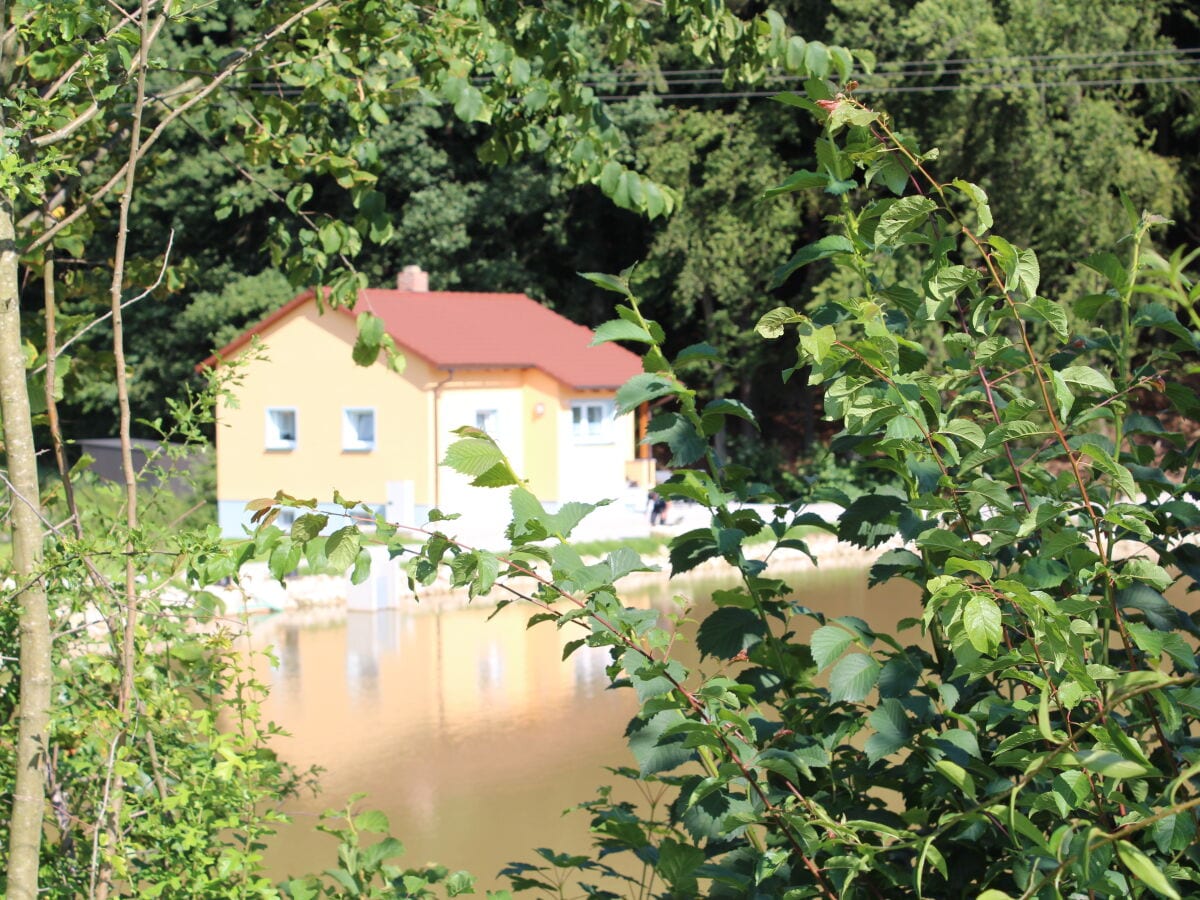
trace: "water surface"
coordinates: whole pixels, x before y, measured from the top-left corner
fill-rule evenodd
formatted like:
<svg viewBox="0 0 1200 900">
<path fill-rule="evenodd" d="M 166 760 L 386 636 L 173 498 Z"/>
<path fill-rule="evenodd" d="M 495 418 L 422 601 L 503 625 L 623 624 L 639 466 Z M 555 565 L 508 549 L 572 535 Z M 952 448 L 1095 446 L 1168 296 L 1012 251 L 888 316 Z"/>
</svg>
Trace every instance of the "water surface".
<svg viewBox="0 0 1200 900">
<path fill-rule="evenodd" d="M 551 622 L 526 628 L 531 608 L 512 605 L 488 620 L 491 609 L 469 607 L 453 611 L 349 613 L 323 625 L 299 614 L 277 617 L 256 632 L 259 643 L 273 646 L 279 665 L 261 673 L 273 689 L 264 713 L 292 734 L 278 746 L 290 763 L 323 766 L 323 794 L 288 803 L 293 820 L 267 852 L 272 875 L 280 877 L 323 869 L 333 864 L 335 842 L 311 829 L 317 813 L 360 791 L 369 795 L 361 807 L 385 810 L 395 833 L 408 847 L 405 863 L 437 862 L 476 873 L 481 887 L 505 887 L 495 874 L 510 860 L 532 860 L 535 846 L 580 853 L 588 848 L 586 813 L 561 814 L 570 806 L 594 798 L 596 786 L 615 781 L 603 767 L 633 764 L 621 734 L 637 707 L 631 690 L 607 690 L 607 650 L 583 647 L 563 662 L 563 645 L 582 634 L 580 629 L 557 630 Z M 882 629 L 918 611 L 915 587 L 903 581 L 867 590 L 864 570 L 800 571 L 789 576 L 800 603 L 832 615 L 856 615 Z M 731 584 L 731 578 L 656 582 L 623 596 L 626 604 L 670 610 L 677 594 L 703 616 L 711 590 Z"/>
</svg>

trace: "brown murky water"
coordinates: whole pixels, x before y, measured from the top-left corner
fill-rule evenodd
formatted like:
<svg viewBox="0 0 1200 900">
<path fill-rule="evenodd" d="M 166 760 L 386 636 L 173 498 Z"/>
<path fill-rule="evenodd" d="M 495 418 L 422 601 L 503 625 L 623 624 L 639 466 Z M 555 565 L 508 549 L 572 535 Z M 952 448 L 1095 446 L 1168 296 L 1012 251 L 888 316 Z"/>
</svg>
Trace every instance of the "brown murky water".
<svg viewBox="0 0 1200 900">
<path fill-rule="evenodd" d="M 323 766 L 323 794 L 287 804 L 293 820 L 267 851 L 271 873 L 279 877 L 324 869 L 334 863 L 335 841 L 312 830 L 320 810 L 342 806 L 352 792 L 369 794 L 359 807 L 384 810 L 394 833 L 408 846 L 407 864 L 435 861 L 477 874 L 480 888 L 504 886 L 495 874 L 510 860 L 533 860 L 532 848 L 543 846 L 575 852 L 588 848 L 586 813 L 561 814 L 572 805 L 593 798 L 596 786 L 614 781 L 602 767 L 632 764 L 621 733 L 637 707 L 632 692 L 605 690 L 607 652 L 584 647 L 563 662 L 562 646 L 576 635 L 546 624 L 526 628 L 530 610 L 513 605 L 487 621 L 490 610 L 475 608 L 414 615 L 400 612 L 353 613 L 325 626 L 282 615 L 257 631 L 260 644 L 274 646 L 279 665 L 261 673 L 273 688 L 264 713 L 292 734 L 278 748 L 294 764 Z M 864 570 L 802 571 L 789 576 L 801 603 L 832 615 L 856 615 L 881 629 L 918 612 L 916 589 L 905 581 L 867 590 Z M 652 584 L 625 597 L 629 604 L 667 609 L 676 593 L 700 609 L 713 589 L 730 584 L 729 578 Z"/>
</svg>

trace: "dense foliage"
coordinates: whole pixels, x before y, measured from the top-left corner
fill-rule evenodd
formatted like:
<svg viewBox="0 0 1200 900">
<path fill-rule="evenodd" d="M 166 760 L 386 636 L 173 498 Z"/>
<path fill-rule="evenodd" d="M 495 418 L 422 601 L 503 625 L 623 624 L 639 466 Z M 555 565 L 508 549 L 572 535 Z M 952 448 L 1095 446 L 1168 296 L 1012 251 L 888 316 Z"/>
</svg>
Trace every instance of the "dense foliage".
<svg viewBox="0 0 1200 900">
<path fill-rule="evenodd" d="M 872 581 L 906 578 L 921 588 L 923 615 L 896 623 L 815 614 L 766 566 L 772 547 L 752 552 L 747 539 L 767 527 L 778 547 L 804 547 L 788 533 L 816 518 L 713 451 L 710 441 L 728 416 L 753 422 L 752 411 L 734 399 L 699 400 L 676 368 L 714 351 L 702 343 L 667 358 L 662 327 L 647 319 L 627 273 L 587 277 L 622 296 L 617 318 L 598 327 L 596 338 L 642 344 L 645 370 L 617 393 L 621 412 L 656 401 L 649 439 L 666 446 L 678 471 L 660 490 L 710 509 L 713 522 L 671 542 L 673 575 L 719 557 L 742 574 L 741 586 L 717 592 L 696 636 L 702 664 L 687 666 L 655 612 L 621 605 L 619 581 L 645 564 L 625 547 L 589 564 L 570 546 L 569 533 L 590 507 L 572 503 L 551 514 L 529 493 L 487 434 L 465 427 L 445 462 L 486 488 L 511 490 L 510 547 L 498 552 L 458 545 L 450 521 L 409 564 L 413 581 L 426 582 L 445 564 L 462 587 L 541 607 L 534 619 L 581 631 L 575 643 L 611 648 L 613 682 L 636 690 L 642 710 L 626 732 L 637 767 L 627 776 L 668 787 L 665 816 L 602 795 L 589 809 L 600 855 L 593 858 L 543 852 L 541 861 L 508 868 L 514 889 L 566 897 L 576 879 L 583 894 L 736 897 L 1181 897 L 1200 882 L 1197 830 L 1197 621 L 1165 596 L 1197 584 L 1195 393 L 1180 379 L 1200 345 L 1169 304 L 1193 300 L 1164 290 L 1149 245 L 1161 217 L 1124 205 L 1127 234 L 1114 249 L 1082 260 L 1105 287 L 1054 301 L 1041 294 L 1038 254 L 995 234 L 986 190 L 970 181 L 937 179 L 924 152 L 894 131 L 889 118 L 814 81 L 807 96 L 783 94 L 783 102 L 811 110 L 823 125 L 817 166 L 787 178 L 788 190 L 837 188 L 842 207 L 827 235 L 799 251 L 776 278 L 824 261 L 850 272 L 858 288 L 808 314 L 781 307 L 762 316 L 757 329 L 765 340 L 795 335 L 796 365 L 826 389 L 826 410 L 843 425 L 842 437 L 895 474 L 901 489 L 850 498 L 825 490 L 845 511 L 831 528 L 843 540 L 870 547 L 900 539 L 871 569 Z M 261 544 L 330 554 L 362 539 L 353 524 L 319 539 L 325 516 L 302 514 L 288 536 L 268 524 L 275 507 L 264 501 Z M 1163 416 L 1145 416 L 1132 401 L 1148 391 L 1166 398 Z M 610 857 L 630 852 L 650 873 L 631 880 Z M 393 525 L 378 521 L 397 554 L 410 552 Z M 1093 327 L 1106 310 L 1116 327 Z M 743 503 L 767 503 L 769 518 Z M 533 578 L 528 591 L 506 582 Z"/>
</svg>

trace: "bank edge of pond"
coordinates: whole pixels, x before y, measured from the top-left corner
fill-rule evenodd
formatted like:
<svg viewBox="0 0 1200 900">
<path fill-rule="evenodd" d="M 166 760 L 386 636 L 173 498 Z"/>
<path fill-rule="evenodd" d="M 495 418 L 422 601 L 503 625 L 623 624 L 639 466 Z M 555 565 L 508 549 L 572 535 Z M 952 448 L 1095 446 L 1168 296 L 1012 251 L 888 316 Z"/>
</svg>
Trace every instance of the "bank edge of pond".
<svg viewBox="0 0 1200 900">
<path fill-rule="evenodd" d="M 370 579 L 359 585 L 352 585 L 348 577 L 323 574 L 289 576 L 282 585 L 270 575 L 265 564 L 253 563 L 242 567 L 237 584 L 209 588 L 224 604 L 229 613 L 250 615 L 313 610 L 343 610 L 349 612 L 372 612 L 389 608 L 414 613 L 434 613 L 468 606 L 493 606 L 508 596 L 501 588 L 471 600 L 463 590 L 453 588 L 444 576 L 413 593 L 399 559 L 388 560 L 385 548 L 370 548 L 375 558 Z M 841 541 L 831 535 L 819 534 L 805 540 L 815 560 L 797 549 L 779 549 L 768 558 L 768 569 L 776 574 L 791 574 L 818 569 L 825 570 L 869 567 L 882 553 L 901 544 L 897 539 L 867 550 Z M 672 579 L 666 548 L 659 555 L 642 559 L 656 571 L 632 573 L 621 580 L 621 585 L 634 590 L 652 581 L 673 582 L 713 578 L 734 570 L 720 557 L 707 560 L 694 569 Z M 535 587 L 532 579 L 513 580 L 513 587 L 521 591 Z"/>
</svg>

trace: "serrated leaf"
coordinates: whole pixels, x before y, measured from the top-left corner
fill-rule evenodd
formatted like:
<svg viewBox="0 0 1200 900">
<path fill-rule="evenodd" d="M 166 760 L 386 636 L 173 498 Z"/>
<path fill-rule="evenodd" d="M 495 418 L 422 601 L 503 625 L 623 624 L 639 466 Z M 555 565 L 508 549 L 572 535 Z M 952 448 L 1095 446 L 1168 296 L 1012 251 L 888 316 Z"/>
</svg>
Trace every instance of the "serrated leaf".
<svg viewBox="0 0 1200 900">
<path fill-rule="evenodd" d="M 613 341 L 625 340 L 650 344 L 654 342 L 652 336 L 638 324 L 621 319 L 606 321 L 595 329 L 594 337 L 589 346 L 594 346 Z"/>
<path fill-rule="evenodd" d="M 594 272 L 590 273 L 579 273 L 581 277 L 604 289 L 627 296 L 631 294 L 626 280 L 620 277 L 603 273 Z M 620 165 L 610 161 L 604 167 L 602 179 L 608 176 L 609 172 L 614 172 L 613 179 L 615 189 L 615 179 L 620 175 Z M 605 188 L 605 193 L 610 194 L 612 190 Z"/>
<path fill-rule="evenodd" d="M 386 834 L 390 829 L 388 817 L 380 810 L 369 810 L 355 816 L 353 820 L 354 827 L 360 831 L 366 831 L 374 833 Z"/>
<path fill-rule="evenodd" d="M 490 439 L 468 437 L 456 440 L 447 449 L 441 465 L 447 466 L 463 475 L 478 477 L 503 462 L 503 453 Z"/>
<path fill-rule="evenodd" d="M 829 182 L 829 177 L 826 173 L 803 171 L 794 173 L 777 186 L 766 190 L 763 194 L 765 199 L 785 193 L 815 188 L 824 188 Z"/>
<path fill-rule="evenodd" d="M 772 288 L 778 287 L 800 268 L 817 261 L 834 257 L 844 253 L 853 252 L 854 246 L 850 240 L 841 235 L 829 235 L 799 250 L 792 258 L 773 273 L 771 283 Z"/>
<path fill-rule="evenodd" d="M 352 359 L 358 366 L 370 366 L 377 360 L 380 352 L 383 348 L 386 331 L 382 319 L 370 313 L 365 312 L 359 314 L 356 321 L 357 327 L 357 337 L 352 349 Z"/>
<path fill-rule="evenodd" d="M 705 342 L 690 345 L 679 352 L 675 359 L 675 365 L 679 365 L 690 362 L 701 360 L 714 360 L 719 358 L 719 352 L 712 345 Z"/>
<path fill-rule="evenodd" d="M 1018 440 L 1052 434 L 1055 433 L 1045 426 L 1024 420 L 1018 420 L 999 425 L 987 434 L 984 443 L 985 448 L 995 447 L 1012 440 Z"/>
<path fill-rule="evenodd" d="M 824 625 L 815 630 L 810 640 L 810 651 L 818 671 L 822 671 L 838 659 L 854 640 L 854 635 L 845 629 L 834 625 Z"/>
<path fill-rule="evenodd" d="M 855 703 L 864 700 L 876 683 L 880 670 L 880 664 L 870 655 L 859 653 L 852 653 L 842 658 L 830 673 L 829 686 L 829 696 L 832 703 L 844 702 Z"/>
<path fill-rule="evenodd" d="M 956 787 L 968 797 L 974 799 L 976 791 L 974 780 L 968 771 L 961 766 L 949 759 L 943 759 L 935 762 L 934 767 Z"/>
<path fill-rule="evenodd" d="M 324 553 L 329 565 L 337 571 L 343 572 L 354 563 L 361 546 L 361 535 L 355 526 L 351 525 L 337 530 L 325 541 Z"/>
<path fill-rule="evenodd" d="M 1078 452 L 1082 455 L 1090 458 L 1094 467 L 1111 477 L 1115 489 L 1131 499 L 1137 496 L 1137 489 L 1132 474 L 1126 467 L 1116 462 L 1105 449 L 1093 443 L 1084 443 L 1078 448 Z"/>
<path fill-rule="evenodd" d="M 977 449 L 983 448 L 986 439 L 983 429 L 975 422 L 961 418 L 956 418 L 951 420 L 941 429 L 941 433 L 955 436 L 967 442 Z"/>
<path fill-rule="evenodd" d="M 704 456 L 707 449 L 707 443 L 691 422 L 683 416 L 673 411 L 655 416 L 648 427 L 643 443 L 652 444 L 666 444 L 671 450 L 670 466 L 686 466 Z"/>
<path fill-rule="evenodd" d="M 629 748 L 636 761 L 642 776 L 648 775 L 676 768 L 694 757 L 694 751 L 684 745 L 684 734 L 663 738 L 663 732 L 685 720 L 682 714 L 675 710 L 666 710 L 653 715 L 648 719 L 634 718 L 627 728 L 625 734 Z"/>
<path fill-rule="evenodd" d="M 316 538 L 328 523 L 328 516 L 324 514 L 305 514 L 296 518 L 293 522 L 290 533 L 292 540 L 302 544 Z"/>
<path fill-rule="evenodd" d="M 901 236 L 921 226 L 937 207 L 933 200 L 922 196 L 909 196 L 898 199 L 888 207 L 880 217 L 874 236 L 876 246 L 893 246 Z"/>
<path fill-rule="evenodd" d="M 963 625 L 970 643 L 981 653 L 992 653 L 997 648 L 1002 636 L 1002 620 L 1000 608 L 991 598 L 976 594 L 966 602 L 963 612 Z"/>
<path fill-rule="evenodd" d="M 1060 340 L 1065 341 L 1070 336 L 1069 322 L 1066 312 L 1062 305 L 1041 297 L 1035 297 L 1028 302 L 1018 304 L 1018 308 L 1025 316 L 1046 322 Z"/>
<path fill-rule="evenodd" d="M 370 552 L 364 547 L 359 550 L 355 560 L 351 575 L 351 583 L 357 585 L 365 583 L 370 575 L 372 564 L 372 558 Z"/>
<path fill-rule="evenodd" d="M 1103 252 L 1092 255 L 1083 260 L 1084 265 L 1102 275 L 1116 291 L 1119 294 L 1123 294 L 1129 285 L 1129 275 L 1125 267 L 1115 255 L 1109 252 Z"/>
<path fill-rule="evenodd" d="M 1148 856 L 1130 842 L 1120 839 L 1116 844 L 1117 853 L 1121 861 L 1134 877 L 1139 882 L 1171 900 L 1181 900 L 1181 896 L 1167 877 Z"/>
<path fill-rule="evenodd" d="M 982 234 L 991 228 L 993 224 L 993 220 L 986 192 L 979 185 L 960 179 L 953 179 L 951 185 L 966 195 L 973 205 L 978 221 L 978 233 Z"/>
<path fill-rule="evenodd" d="M 791 307 L 780 307 L 764 314 L 759 320 L 755 328 L 756 332 L 761 336 L 768 339 L 775 339 L 780 337 L 784 334 L 786 325 L 807 320 L 807 316 L 796 313 Z"/>
<path fill-rule="evenodd" d="M 1116 388 L 1108 375 L 1094 368 L 1087 366 L 1071 366 L 1061 370 L 1058 374 L 1066 383 L 1078 385 L 1108 394 L 1116 393 Z"/>
<path fill-rule="evenodd" d="M 696 635 L 696 645 L 702 656 L 711 656 L 721 659 L 729 659 L 761 642 L 766 632 L 759 616 L 751 610 L 734 607 L 722 607 L 707 616 L 701 624 Z"/>
<path fill-rule="evenodd" d="M 642 403 L 668 395 L 680 393 L 683 389 L 672 377 L 663 374 L 644 372 L 634 376 L 616 392 L 616 403 L 618 415 L 627 413 L 635 409 Z"/>
<path fill-rule="evenodd" d="M 868 717 L 868 724 L 876 731 L 868 740 L 864 748 L 869 760 L 872 764 L 882 758 L 906 746 L 910 737 L 908 718 L 902 705 L 897 699 L 885 699 Z"/>
</svg>

